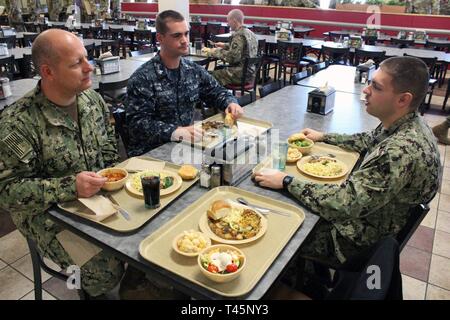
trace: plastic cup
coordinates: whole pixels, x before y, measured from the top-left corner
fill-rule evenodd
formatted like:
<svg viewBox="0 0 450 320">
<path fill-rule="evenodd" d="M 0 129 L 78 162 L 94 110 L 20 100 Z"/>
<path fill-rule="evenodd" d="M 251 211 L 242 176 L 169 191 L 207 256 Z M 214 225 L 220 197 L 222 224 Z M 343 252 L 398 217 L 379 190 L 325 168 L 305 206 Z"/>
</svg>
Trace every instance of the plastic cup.
<svg viewBox="0 0 450 320">
<path fill-rule="evenodd" d="M 155 175 L 151 176 L 147 176 L 141 177 L 141 180 L 144 197 L 145 207 L 149 209 L 154 209 L 159 207 L 160 205 L 160 179 L 159 175 Z"/>
<path fill-rule="evenodd" d="M 272 151 L 273 161 L 273 168 L 282 171 L 284 171 L 286 166 L 287 153 L 288 149 L 288 143 L 286 142 L 283 142 L 279 143 L 275 143 L 273 147 L 273 153 Z"/>
</svg>

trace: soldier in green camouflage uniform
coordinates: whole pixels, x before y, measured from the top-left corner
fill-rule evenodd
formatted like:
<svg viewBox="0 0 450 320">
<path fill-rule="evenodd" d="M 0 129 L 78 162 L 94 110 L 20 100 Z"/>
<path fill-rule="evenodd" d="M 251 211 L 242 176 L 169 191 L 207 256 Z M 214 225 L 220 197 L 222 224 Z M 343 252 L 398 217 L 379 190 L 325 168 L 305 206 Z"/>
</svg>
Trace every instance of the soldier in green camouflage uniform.
<svg viewBox="0 0 450 320">
<path fill-rule="evenodd" d="M 255 179 L 260 185 L 275 188 L 285 188 L 303 204 L 321 217 L 318 223 L 300 249 L 302 256 L 319 259 L 333 265 L 337 265 L 386 236 L 395 235 L 404 227 L 408 217 L 408 210 L 418 204 L 430 202 L 438 191 L 440 168 L 440 159 L 436 142 L 430 129 L 416 111 L 426 94 L 428 83 L 428 73 L 426 65 L 420 60 L 412 57 L 395 57 L 384 61 L 375 75 L 371 84 L 365 88 L 367 112 L 381 120 L 381 124 L 371 132 L 350 135 L 340 134 L 325 134 L 309 129 L 302 130 L 305 135 L 315 141 L 321 141 L 361 153 L 366 155 L 361 165 L 341 184 L 317 184 L 290 177 L 284 173 L 279 172 L 273 175 L 258 174 Z"/>
<path fill-rule="evenodd" d="M 99 95 L 89 88 L 91 84 L 89 77 L 92 67 L 87 61 L 86 50 L 77 37 L 65 31 L 52 29 L 39 35 L 33 44 L 32 53 L 34 62 L 42 77 L 37 87 L 14 104 L 4 110 L 0 119 L 0 206 L 11 214 L 12 219 L 21 233 L 35 241 L 41 254 L 51 259 L 64 269 L 75 264 L 55 236 L 64 229 L 51 220 L 46 210 L 53 204 L 77 199 L 77 197 L 90 197 L 98 191 L 106 179 L 94 173 L 100 169 L 114 165 L 118 161 L 117 146 L 113 127 L 109 124 L 109 112 L 107 106 Z M 123 274 L 123 263 L 104 252 L 100 252 L 81 267 L 81 285 L 90 296 L 98 296 L 114 288 L 119 282 Z"/>
<path fill-rule="evenodd" d="M 130 78 L 127 89 L 126 110 L 126 120 L 130 138 L 128 154 L 132 156 L 140 155 L 158 146 L 170 141 L 177 141 L 183 139 L 192 140 L 201 138 L 201 133 L 193 124 L 194 106 L 201 101 L 216 107 L 221 110 L 227 110 L 237 119 L 243 112 L 242 108 L 236 103 L 236 98 L 216 81 L 204 68 L 182 57 L 189 53 L 189 29 L 182 15 L 170 9 L 159 14 L 156 20 L 157 39 L 161 47 L 160 52 L 152 59 L 140 67 Z"/>
<path fill-rule="evenodd" d="M 241 81 L 245 58 L 253 58 L 257 56 L 258 52 L 258 40 L 253 32 L 243 26 L 244 20 L 244 16 L 241 10 L 237 9 L 229 11 L 227 18 L 229 26 L 233 33 L 229 40 L 229 43 L 216 43 L 217 49 L 213 49 L 209 54 L 211 56 L 222 60 L 228 64 L 226 67 L 212 71 L 213 76 L 223 85 L 234 84 L 240 84 Z M 251 65 L 247 80 L 245 81 L 251 82 L 255 75 L 255 65 Z"/>
</svg>

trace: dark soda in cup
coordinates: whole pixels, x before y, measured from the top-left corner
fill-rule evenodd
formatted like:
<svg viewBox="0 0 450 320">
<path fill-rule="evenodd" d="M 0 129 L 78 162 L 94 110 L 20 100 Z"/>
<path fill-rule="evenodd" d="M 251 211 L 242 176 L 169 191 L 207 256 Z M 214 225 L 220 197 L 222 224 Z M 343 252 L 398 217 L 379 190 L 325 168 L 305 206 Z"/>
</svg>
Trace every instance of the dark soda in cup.
<svg viewBox="0 0 450 320">
<path fill-rule="evenodd" d="M 160 205 L 160 177 L 155 175 L 153 176 L 145 176 L 141 177 L 141 180 L 144 197 L 145 205 L 146 208 L 155 209 L 153 208 L 158 208 Z"/>
</svg>

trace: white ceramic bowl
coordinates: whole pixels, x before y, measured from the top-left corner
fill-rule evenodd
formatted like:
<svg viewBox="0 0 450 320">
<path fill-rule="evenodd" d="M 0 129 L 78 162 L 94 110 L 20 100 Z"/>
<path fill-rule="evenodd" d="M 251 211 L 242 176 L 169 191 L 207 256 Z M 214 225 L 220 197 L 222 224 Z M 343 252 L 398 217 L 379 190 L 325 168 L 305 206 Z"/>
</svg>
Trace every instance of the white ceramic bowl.
<svg viewBox="0 0 450 320">
<path fill-rule="evenodd" d="M 200 253 L 198 257 L 198 265 L 201 271 L 206 277 L 215 282 L 222 283 L 231 281 L 237 278 L 241 274 L 244 269 L 246 265 L 246 258 L 243 252 L 239 249 L 233 246 L 224 244 L 217 244 L 219 245 L 214 245 L 207 248 Z M 218 249 L 219 249 L 219 252 L 226 252 L 230 250 L 236 252 L 238 256 L 240 263 L 239 267 L 235 272 L 229 273 L 214 273 L 207 270 L 202 264 L 202 259 L 203 255 L 206 255 L 212 251 Z"/>
<path fill-rule="evenodd" d="M 116 181 L 108 182 L 108 181 L 103 185 L 102 189 L 108 191 L 113 191 L 121 189 L 124 185 L 128 178 L 128 173 L 125 169 L 119 168 L 108 168 L 100 170 L 96 173 L 98 174 L 107 177 L 108 174 L 115 173 L 120 173 L 125 176 L 121 179 Z"/>
<path fill-rule="evenodd" d="M 211 239 L 202 232 L 193 230 L 184 231 L 176 236 L 173 240 L 172 244 L 173 250 L 182 255 L 190 257 L 194 257 L 198 255 L 202 251 L 210 246 L 211 246 Z M 201 247 L 201 245 L 194 243 L 196 237 L 203 237 L 206 243 L 204 247 Z M 183 241 L 187 241 L 184 243 L 182 242 L 183 238 L 187 238 Z"/>
</svg>

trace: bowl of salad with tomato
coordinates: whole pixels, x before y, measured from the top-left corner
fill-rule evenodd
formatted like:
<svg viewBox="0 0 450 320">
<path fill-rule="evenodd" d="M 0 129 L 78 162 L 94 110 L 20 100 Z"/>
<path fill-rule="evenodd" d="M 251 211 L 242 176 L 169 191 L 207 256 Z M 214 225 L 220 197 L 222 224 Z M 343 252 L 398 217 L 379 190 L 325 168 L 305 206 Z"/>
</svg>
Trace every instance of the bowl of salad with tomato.
<svg viewBox="0 0 450 320">
<path fill-rule="evenodd" d="M 198 262 L 201 272 L 208 278 L 213 281 L 221 283 L 233 280 L 240 275 L 245 266 L 246 258 L 243 252 L 234 246 L 222 244 L 219 244 L 208 247 L 201 252 L 198 257 Z"/>
</svg>

